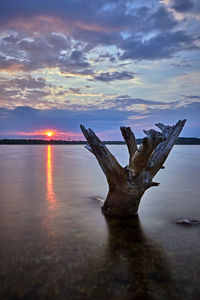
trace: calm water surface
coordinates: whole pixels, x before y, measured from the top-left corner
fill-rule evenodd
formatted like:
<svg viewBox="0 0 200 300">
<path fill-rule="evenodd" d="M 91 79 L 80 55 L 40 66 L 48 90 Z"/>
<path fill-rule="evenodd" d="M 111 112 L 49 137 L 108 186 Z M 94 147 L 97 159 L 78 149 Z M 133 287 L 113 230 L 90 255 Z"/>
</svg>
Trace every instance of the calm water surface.
<svg viewBox="0 0 200 300">
<path fill-rule="evenodd" d="M 159 172 L 155 180 L 162 184 L 148 190 L 142 200 L 138 216 L 129 220 L 106 219 L 101 213 L 100 204 L 96 199 L 106 197 L 107 185 L 105 178 L 93 155 L 81 146 L 49 146 L 13 145 L 0 147 L 0 299 L 112 299 L 116 300 L 137 299 L 200 299 L 200 226 L 187 227 L 175 224 L 175 219 L 183 217 L 195 217 L 200 218 L 200 184 L 199 180 L 200 162 L 200 146 L 175 146 L 165 165 L 165 169 Z M 122 164 L 126 165 L 128 159 L 126 147 L 117 145 L 109 147 Z"/>
</svg>

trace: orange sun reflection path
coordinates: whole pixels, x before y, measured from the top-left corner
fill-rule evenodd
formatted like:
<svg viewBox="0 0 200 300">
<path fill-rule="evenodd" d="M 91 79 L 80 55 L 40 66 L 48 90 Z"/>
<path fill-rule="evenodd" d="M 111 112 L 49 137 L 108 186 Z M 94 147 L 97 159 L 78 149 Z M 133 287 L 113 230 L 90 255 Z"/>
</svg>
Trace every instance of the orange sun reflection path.
<svg viewBox="0 0 200 300">
<path fill-rule="evenodd" d="M 54 221 L 58 214 L 58 202 L 55 194 L 53 188 L 53 177 L 52 172 L 53 168 L 52 151 L 52 146 L 50 145 L 48 145 L 46 149 L 46 178 L 47 198 L 47 202 L 49 214 L 48 215 L 44 222 L 44 224 L 48 231 L 49 235 L 49 236 L 53 237 L 55 236 Z"/>
</svg>

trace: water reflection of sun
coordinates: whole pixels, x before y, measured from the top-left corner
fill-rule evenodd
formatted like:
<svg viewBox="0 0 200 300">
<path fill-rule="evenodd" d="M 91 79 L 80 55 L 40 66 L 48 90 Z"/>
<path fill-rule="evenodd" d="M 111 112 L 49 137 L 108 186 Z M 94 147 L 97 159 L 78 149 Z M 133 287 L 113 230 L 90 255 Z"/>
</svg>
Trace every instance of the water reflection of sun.
<svg viewBox="0 0 200 300">
<path fill-rule="evenodd" d="M 53 189 L 53 177 L 52 172 L 53 168 L 52 151 L 52 146 L 50 145 L 48 145 L 46 149 L 46 180 L 47 196 L 48 214 L 45 220 L 45 227 L 47 228 L 49 235 L 53 237 L 55 235 L 54 222 L 57 215 L 57 211 L 58 205 L 57 201 L 56 196 Z"/>
</svg>

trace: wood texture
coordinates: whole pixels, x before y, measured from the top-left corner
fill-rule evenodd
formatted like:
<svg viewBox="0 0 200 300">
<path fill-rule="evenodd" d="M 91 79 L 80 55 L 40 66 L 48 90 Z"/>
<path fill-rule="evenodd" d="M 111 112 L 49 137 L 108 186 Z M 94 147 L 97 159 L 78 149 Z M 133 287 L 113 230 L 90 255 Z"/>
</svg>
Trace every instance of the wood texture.
<svg viewBox="0 0 200 300">
<path fill-rule="evenodd" d="M 87 129 L 82 125 L 81 124 L 81 129 L 88 143 L 86 146 L 87 149 L 94 154 L 98 161 L 100 166 L 102 169 L 109 183 L 112 184 L 115 178 L 116 178 L 120 177 L 123 172 L 123 169 L 116 159 L 110 152 L 106 146 L 103 143 L 96 135 L 92 129 Z"/>
<path fill-rule="evenodd" d="M 129 153 L 129 165 L 130 167 L 130 162 L 133 156 L 138 149 L 137 147 L 137 143 L 133 132 L 132 131 L 130 127 L 125 127 L 121 126 L 120 129 L 123 137 L 127 145 Z"/>
<path fill-rule="evenodd" d="M 151 167 L 150 174 L 151 172 L 151 174 L 152 179 L 162 167 L 167 158 L 175 143 L 183 128 L 185 124 L 186 120 L 185 119 L 183 120 L 179 120 L 175 125 L 171 126 L 165 126 L 165 125 L 161 123 L 155 124 L 162 132 L 165 138 L 165 142 L 164 140 L 155 150 L 150 161 Z"/>
<path fill-rule="evenodd" d="M 96 135 L 93 130 L 87 129 L 81 124 L 81 129 L 88 143 L 85 147 L 95 155 L 107 179 L 109 187 L 108 194 L 102 208 L 105 213 L 114 216 L 122 216 L 133 215 L 137 213 L 142 196 L 147 189 L 153 186 L 158 186 L 159 183 L 151 181 L 157 172 L 161 169 L 174 144 L 184 126 L 186 120 L 179 120 L 174 126 L 166 126 L 161 123 L 155 125 L 162 131 L 160 132 L 152 129 L 144 132 L 146 136 L 139 147 L 137 146 L 134 134 L 130 127 L 120 127 L 121 132 L 127 145 L 129 153 L 129 164 L 123 168 L 103 143 Z"/>
</svg>

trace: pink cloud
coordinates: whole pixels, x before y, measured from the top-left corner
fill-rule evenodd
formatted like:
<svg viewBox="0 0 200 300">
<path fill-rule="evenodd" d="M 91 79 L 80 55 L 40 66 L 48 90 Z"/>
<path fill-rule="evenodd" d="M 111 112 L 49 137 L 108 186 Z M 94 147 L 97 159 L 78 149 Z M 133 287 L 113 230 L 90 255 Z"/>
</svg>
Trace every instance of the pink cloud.
<svg viewBox="0 0 200 300">
<path fill-rule="evenodd" d="M 29 132 L 23 131 L 6 131 L 0 134 L 3 136 L 9 136 L 7 135 L 17 138 L 44 139 L 64 140 L 81 140 L 83 139 L 83 135 L 80 133 L 73 132 L 69 131 L 70 132 L 64 132 L 54 129 L 46 128 L 48 129 L 43 129 Z M 52 131 L 53 133 L 54 134 L 50 137 L 46 135 L 47 130 L 48 131 Z"/>
</svg>

